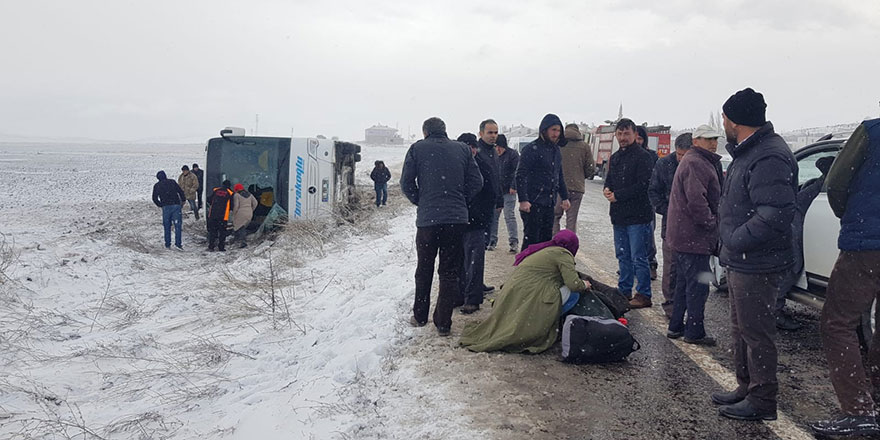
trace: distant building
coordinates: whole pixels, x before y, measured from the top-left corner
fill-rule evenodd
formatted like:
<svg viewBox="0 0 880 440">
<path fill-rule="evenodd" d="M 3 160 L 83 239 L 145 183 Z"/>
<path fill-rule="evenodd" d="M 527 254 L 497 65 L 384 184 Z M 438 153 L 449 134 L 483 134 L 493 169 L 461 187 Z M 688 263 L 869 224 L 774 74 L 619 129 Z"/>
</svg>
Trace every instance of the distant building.
<svg viewBox="0 0 880 440">
<path fill-rule="evenodd" d="M 404 140 L 398 133 L 398 130 L 394 128 L 382 125 L 375 125 L 365 130 L 365 143 L 370 144 L 403 144 Z"/>
</svg>

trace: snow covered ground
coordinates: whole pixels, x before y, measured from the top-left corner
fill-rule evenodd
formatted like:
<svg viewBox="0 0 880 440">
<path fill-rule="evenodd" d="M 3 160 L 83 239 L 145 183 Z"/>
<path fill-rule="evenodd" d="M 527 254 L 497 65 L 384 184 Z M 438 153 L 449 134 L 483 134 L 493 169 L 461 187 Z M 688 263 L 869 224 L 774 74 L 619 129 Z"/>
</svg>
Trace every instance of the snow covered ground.
<svg viewBox="0 0 880 440">
<path fill-rule="evenodd" d="M 226 254 L 204 252 L 204 224 L 187 215 L 184 221 L 184 253 L 163 249 L 160 211 L 148 201 L 156 170 L 163 169 L 175 178 L 181 165 L 204 162 L 203 145 L 50 145 L 0 144 L 0 173 L 6 177 L 0 200 L 1 233 L 17 254 L 0 288 L 0 438 L 234 438 L 238 439 L 307 438 L 475 438 L 481 435 L 468 429 L 459 406 L 442 383 L 426 383 L 418 364 L 401 358 L 401 351 L 420 330 L 405 325 L 412 298 L 412 276 L 415 265 L 414 209 L 398 196 L 383 210 L 371 209 L 368 173 L 375 159 L 385 160 L 397 181 L 406 147 L 365 147 L 357 181 L 365 185 L 365 210 L 357 224 L 303 223 L 242 251 L 232 245 Z"/>
</svg>

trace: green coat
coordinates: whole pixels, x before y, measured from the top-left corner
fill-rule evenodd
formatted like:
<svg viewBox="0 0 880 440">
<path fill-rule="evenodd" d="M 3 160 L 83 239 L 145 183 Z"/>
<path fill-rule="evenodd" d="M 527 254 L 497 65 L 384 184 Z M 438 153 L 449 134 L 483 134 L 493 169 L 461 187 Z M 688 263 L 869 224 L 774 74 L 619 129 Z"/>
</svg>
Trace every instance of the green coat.
<svg viewBox="0 0 880 440">
<path fill-rule="evenodd" d="M 515 268 L 510 278 L 504 285 L 488 319 L 479 324 L 466 327 L 459 343 L 472 351 L 481 352 L 496 351 L 541 353 L 556 343 L 561 304 L 560 287 L 565 284 L 572 292 L 584 292 L 586 288 L 585 284 L 578 276 L 573 255 L 566 249 L 556 246 L 551 246 L 531 255 Z"/>
</svg>

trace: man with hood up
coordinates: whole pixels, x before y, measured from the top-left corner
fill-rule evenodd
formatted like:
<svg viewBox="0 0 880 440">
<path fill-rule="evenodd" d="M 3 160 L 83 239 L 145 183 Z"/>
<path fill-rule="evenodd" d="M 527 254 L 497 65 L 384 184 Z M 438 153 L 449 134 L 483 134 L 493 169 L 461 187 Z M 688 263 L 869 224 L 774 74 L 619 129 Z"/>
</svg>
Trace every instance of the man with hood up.
<svg viewBox="0 0 880 440">
<path fill-rule="evenodd" d="M 186 200 L 186 196 L 180 186 L 174 180 L 168 179 L 164 171 L 159 171 L 156 176 L 158 181 L 153 188 L 152 199 L 155 205 L 162 208 L 162 213 L 164 232 L 164 243 L 166 249 L 170 249 L 171 243 L 171 227 L 173 223 L 175 227 L 175 248 L 182 251 L 182 218 L 181 209 Z"/>
<path fill-rule="evenodd" d="M 565 185 L 569 193 L 570 209 L 563 211 L 560 200 L 555 207 L 553 230 L 554 236 L 561 229 L 560 222 L 564 212 L 566 218 L 566 229 L 577 232 L 577 221 L 578 213 L 585 189 L 585 180 L 592 178 L 595 172 L 595 164 L 589 147 L 584 141 L 584 135 L 580 132 L 578 124 L 567 124 L 564 133 L 566 144 L 560 148 Z"/>
<path fill-rule="evenodd" d="M 256 198 L 247 191 L 241 183 L 236 183 L 234 189 L 232 219 L 234 232 L 233 241 L 240 241 L 240 248 L 247 247 L 246 237 L 247 233 L 247 227 L 253 218 L 254 211 L 258 205 Z"/>
<path fill-rule="evenodd" d="M 531 244 L 548 241 L 552 238 L 554 211 L 558 195 L 563 210 L 570 209 L 569 195 L 563 175 L 560 145 L 565 145 L 565 140 L 562 135 L 563 127 L 561 120 L 554 114 L 547 114 L 539 125 L 539 138 L 523 147 L 515 177 L 519 203 L 519 209 L 524 225 L 522 249 L 526 248 Z"/>
</svg>

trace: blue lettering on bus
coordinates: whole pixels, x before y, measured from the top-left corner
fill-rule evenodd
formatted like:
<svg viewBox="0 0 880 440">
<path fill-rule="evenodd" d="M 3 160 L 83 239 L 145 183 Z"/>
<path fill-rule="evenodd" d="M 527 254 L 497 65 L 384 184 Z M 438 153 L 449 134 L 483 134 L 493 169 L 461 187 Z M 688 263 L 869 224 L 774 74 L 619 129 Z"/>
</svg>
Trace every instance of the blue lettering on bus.
<svg viewBox="0 0 880 440">
<path fill-rule="evenodd" d="M 302 193 L 302 180 L 304 172 L 304 159 L 298 155 L 296 162 L 295 189 L 295 200 L 294 217 L 302 217 L 302 205 L 301 201 Z"/>
</svg>

